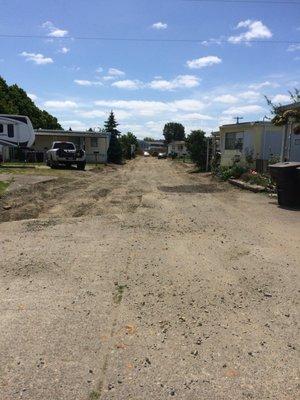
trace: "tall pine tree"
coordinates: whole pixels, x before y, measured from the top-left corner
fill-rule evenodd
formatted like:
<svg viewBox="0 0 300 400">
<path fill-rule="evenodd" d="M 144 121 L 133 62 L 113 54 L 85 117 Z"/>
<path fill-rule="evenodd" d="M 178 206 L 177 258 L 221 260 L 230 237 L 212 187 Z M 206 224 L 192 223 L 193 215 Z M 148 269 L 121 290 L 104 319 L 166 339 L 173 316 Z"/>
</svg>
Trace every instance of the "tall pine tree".
<svg viewBox="0 0 300 400">
<path fill-rule="evenodd" d="M 107 155 L 108 159 L 108 162 L 118 164 L 122 163 L 122 148 L 118 138 L 121 132 L 117 130 L 118 123 L 116 121 L 113 111 L 111 111 L 110 115 L 107 121 L 106 121 L 104 125 L 105 129 L 106 132 L 110 133 L 110 142 Z"/>
</svg>

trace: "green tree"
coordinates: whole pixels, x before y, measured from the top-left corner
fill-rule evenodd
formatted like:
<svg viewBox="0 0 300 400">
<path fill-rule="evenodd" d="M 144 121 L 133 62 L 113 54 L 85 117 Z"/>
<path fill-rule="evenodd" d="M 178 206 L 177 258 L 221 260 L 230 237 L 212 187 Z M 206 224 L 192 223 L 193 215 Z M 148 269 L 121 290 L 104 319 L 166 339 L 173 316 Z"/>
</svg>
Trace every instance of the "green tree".
<svg viewBox="0 0 300 400">
<path fill-rule="evenodd" d="M 205 137 L 205 132 L 201 130 L 194 130 L 187 136 L 186 141 L 186 146 L 192 160 L 199 168 L 203 169 L 205 168 L 206 160 L 207 141 Z"/>
<path fill-rule="evenodd" d="M 170 122 L 164 125 L 163 133 L 166 143 L 170 143 L 174 140 L 179 141 L 185 140 L 185 129 L 183 125 L 179 123 L 174 122 Z"/>
<path fill-rule="evenodd" d="M 271 108 L 271 112 L 273 115 L 272 121 L 271 122 L 275 125 L 279 126 L 286 125 L 288 122 L 289 118 L 293 118 L 294 122 L 299 123 L 300 121 L 300 114 L 299 110 L 291 108 L 292 109 L 286 110 L 284 111 L 279 109 L 280 105 L 275 105 L 266 95 L 265 97 L 268 104 Z M 300 90 L 298 89 L 294 89 L 294 93 L 289 91 L 289 93 L 291 100 L 291 104 L 294 103 L 300 102 Z"/>
<path fill-rule="evenodd" d="M 145 137 L 143 140 L 147 142 L 153 142 L 156 140 L 154 138 L 150 137 Z"/>
<path fill-rule="evenodd" d="M 121 136 L 120 138 L 120 142 L 121 144 L 123 157 L 126 159 L 131 159 L 132 157 L 132 145 L 134 145 L 136 150 L 138 147 L 138 141 L 136 137 L 133 133 L 129 132 L 126 134 Z"/>
<path fill-rule="evenodd" d="M 13 103 L 10 97 L 9 91 L 9 87 L 6 82 L 1 76 L 0 78 L 0 113 L 3 114 L 13 114 L 18 112 L 16 111 L 18 111 L 16 107 Z"/>
<path fill-rule="evenodd" d="M 28 96 L 26 92 L 17 85 L 8 86 L 5 80 L 0 76 L 0 114 L 15 114 L 24 115 L 29 117 L 35 129 L 41 128 L 44 129 L 62 129 L 56 118 L 51 115 L 44 110 L 40 110 Z"/>
<path fill-rule="evenodd" d="M 118 164 L 122 163 L 122 149 L 121 144 L 119 140 L 120 131 L 117 128 L 118 124 L 116 121 L 113 111 L 111 111 L 111 112 L 108 119 L 104 125 L 106 133 L 107 131 L 110 135 L 110 141 L 108 150 L 107 154 L 108 160 L 108 162 Z"/>
</svg>

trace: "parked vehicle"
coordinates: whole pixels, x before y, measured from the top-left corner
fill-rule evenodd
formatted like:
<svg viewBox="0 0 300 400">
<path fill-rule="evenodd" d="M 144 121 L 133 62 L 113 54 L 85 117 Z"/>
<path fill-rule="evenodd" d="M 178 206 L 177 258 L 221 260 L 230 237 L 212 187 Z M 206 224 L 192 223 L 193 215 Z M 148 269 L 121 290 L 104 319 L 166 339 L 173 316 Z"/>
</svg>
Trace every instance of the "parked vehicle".
<svg viewBox="0 0 300 400">
<path fill-rule="evenodd" d="M 53 142 L 51 149 L 47 151 L 46 156 L 46 164 L 52 168 L 56 168 L 60 166 L 70 167 L 75 164 L 79 170 L 84 170 L 86 165 L 86 157 L 84 149 L 77 149 L 74 143 L 68 142 L 56 141 L 58 142 Z"/>
<path fill-rule="evenodd" d="M 149 157 L 150 155 L 150 154 L 148 151 L 144 151 L 143 155 L 145 156 L 143 157 Z"/>
<path fill-rule="evenodd" d="M 30 120 L 27 116 L 13 115 L 0 115 L 0 145 L 16 147 L 27 148 L 31 147 L 35 140 L 35 135 L 32 124 Z"/>
<path fill-rule="evenodd" d="M 161 152 L 158 154 L 158 159 L 166 159 L 167 157 L 167 153 Z"/>
</svg>

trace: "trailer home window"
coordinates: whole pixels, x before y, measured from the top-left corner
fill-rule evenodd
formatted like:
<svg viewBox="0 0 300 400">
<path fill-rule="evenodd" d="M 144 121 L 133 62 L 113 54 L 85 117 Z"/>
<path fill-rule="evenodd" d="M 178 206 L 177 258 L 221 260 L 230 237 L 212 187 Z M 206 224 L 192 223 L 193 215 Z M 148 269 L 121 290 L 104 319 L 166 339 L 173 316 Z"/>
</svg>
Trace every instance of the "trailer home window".
<svg viewBox="0 0 300 400">
<path fill-rule="evenodd" d="M 240 152 L 243 148 L 243 132 L 234 133 L 230 132 L 225 134 L 225 150 L 240 150 Z"/>
<path fill-rule="evenodd" d="M 98 138 L 96 138 L 92 137 L 91 140 L 91 147 L 98 147 Z"/>
<path fill-rule="evenodd" d="M 2 132 L 4 131 L 3 124 L 0 124 L 0 133 L 4 133 Z"/>
<path fill-rule="evenodd" d="M 8 137 L 12 137 L 10 138 L 14 137 L 14 125 L 12 124 L 8 124 L 7 127 L 7 131 Z"/>
</svg>

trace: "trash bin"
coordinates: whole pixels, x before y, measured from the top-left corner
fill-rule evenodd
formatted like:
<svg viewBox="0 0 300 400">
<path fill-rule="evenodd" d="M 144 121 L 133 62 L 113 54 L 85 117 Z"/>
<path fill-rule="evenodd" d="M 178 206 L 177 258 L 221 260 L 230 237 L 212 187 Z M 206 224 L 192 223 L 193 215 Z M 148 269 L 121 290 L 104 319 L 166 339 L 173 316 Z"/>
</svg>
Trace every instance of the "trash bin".
<svg viewBox="0 0 300 400">
<path fill-rule="evenodd" d="M 300 167 L 297 167 L 296 170 L 296 183 L 298 191 L 300 192 Z"/>
<path fill-rule="evenodd" d="M 300 162 L 285 162 L 283 163 L 279 163 L 269 166 L 271 176 L 275 182 L 277 187 L 278 200 L 278 204 L 282 206 L 293 207 L 300 207 L 300 188 L 297 168 L 300 168 Z"/>
</svg>

